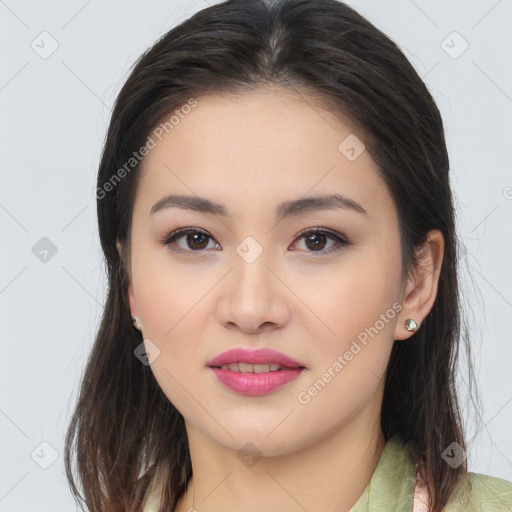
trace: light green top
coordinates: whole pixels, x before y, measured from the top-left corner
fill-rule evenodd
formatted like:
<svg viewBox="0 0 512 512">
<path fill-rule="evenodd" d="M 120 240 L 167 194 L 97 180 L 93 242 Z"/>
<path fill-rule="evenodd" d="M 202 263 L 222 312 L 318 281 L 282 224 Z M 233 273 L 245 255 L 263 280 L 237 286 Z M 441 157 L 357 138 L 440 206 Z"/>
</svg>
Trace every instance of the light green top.
<svg viewBox="0 0 512 512">
<path fill-rule="evenodd" d="M 349 512 L 412 512 L 415 484 L 416 466 L 406 447 L 401 441 L 397 434 L 387 441 L 376 468 L 367 487 Z M 443 512 L 512 512 L 512 482 L 498 478 L 476 473 L 469 473 L 463 477 Z M 157 493 L 153 492 L 148 503 L 144 508 L 142 512 L 157 512 Z"/>
<path fill-rule="evenodd" d="M 415 486 L 416 466 L 406 447 L 400 440 L 399 436 L 395 435 L 387 441 L 376 468 L 367 487 L 349 512 L 381 512 L 385 511 L 402 512 L 412 512 Z M 512 482 L 498 478 L 470 472 L 461 479 L 443 512 L 512 512 Z"/>
</svg>

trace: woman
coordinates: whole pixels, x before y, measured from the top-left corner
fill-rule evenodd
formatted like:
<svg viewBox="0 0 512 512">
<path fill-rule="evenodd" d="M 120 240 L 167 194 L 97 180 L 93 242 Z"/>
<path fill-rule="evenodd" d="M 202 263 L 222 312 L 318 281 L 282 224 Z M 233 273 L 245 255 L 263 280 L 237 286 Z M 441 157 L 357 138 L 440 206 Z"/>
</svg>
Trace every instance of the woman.
<svg viewBox="0 0 512 512">
<path fill-rule="evenodd" d="M 454 383 L 461 326 L 457 272 L 457 246 L 442 117 L 424 83 L 394 43 L 354 10 L 334 0 L 262 2 L 237 0 L 206 8 L 166 34 L 139 59 L 116 101 L 99 169 L 97 195 L 99 232 L 108 267 L 109 289 L 101 325 L 85 372 L 79 398 L 67 435 L 66 468 L 74 495 L 93 511 L 337 510 L 342 511 L 420 510 L 443 511 L 512 510 L 512 482 L 467 472 L 466 447 Z"/>
</svg>

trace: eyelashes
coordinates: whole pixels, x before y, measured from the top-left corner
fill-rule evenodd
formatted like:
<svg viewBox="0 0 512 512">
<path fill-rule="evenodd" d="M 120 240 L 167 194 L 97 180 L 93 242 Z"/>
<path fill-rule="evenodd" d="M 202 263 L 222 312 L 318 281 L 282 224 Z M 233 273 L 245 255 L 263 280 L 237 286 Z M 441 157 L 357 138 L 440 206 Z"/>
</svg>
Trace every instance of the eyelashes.
<svg viewBox="0 0 512 512">
<path fill-rule="evenodd" d="M 171 252 L 182 254 L 200 254 L 204 253 L 206 248 L 209 244 L 208 239 L 214 241 L 214 239 L 207 232 L 197 228 L 187 227 L 189 228 L 180 228 L 164 236 L 158 240 L 159 245 L 167 246 Z M 312 247 L 320 247 L 320 249 L 306 249 L 306 252 L 315 255 L 327 255 L 345 248 L 351 244 L 344 235 L 325 228 L 308 228 L 299 232 L 294 240 L 306 239 L 305 243 L 313 243 Z M 187 236 L 185 244 L 195 244 L 200 247 L 185 249 L 176 246 L 175 242 Z M 323 240 L 331 240 L 335 244 L 330 248 L 324 251 Z M 221 246 L 215 242 L 216 247 Z M 189 239 L 188 235 L 197 235 L 190 237 Z"/>
</svg>

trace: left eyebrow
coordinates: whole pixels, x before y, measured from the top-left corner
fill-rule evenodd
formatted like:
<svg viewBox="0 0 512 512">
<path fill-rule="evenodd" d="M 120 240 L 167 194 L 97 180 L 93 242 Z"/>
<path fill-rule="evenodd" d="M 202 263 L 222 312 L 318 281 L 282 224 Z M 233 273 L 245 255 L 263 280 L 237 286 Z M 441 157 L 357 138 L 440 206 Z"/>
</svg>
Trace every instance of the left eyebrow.
<svg viewBox="0 0 512 512">
<path fill-rule="evenodd" d="M 279 221 L 286 217 L 295 216 L 305 213 L 315 211 L 340 208 L 352 210 L 362 214 L 367 217 L 368 215 L 367 211 L 356 201 L 339 194 L 334 194 L 326 196 L 316 196 L 290 201 L 281 202 L 276 209 L 276 219 Z"/>
<path fill-rule="evenodd" d="M 316 196 L 281 202 L 277 207 L 275 212 L 276 220 L 279 221 L 287 217 L 295 216 L 314 211 L 342 208 L 354 211 L 368 217 L 367 211 L 356 201 L 339 194 L 331 194 L 333 195 Z M 216 202 L 209 199 L 196 196 L 180 195 L 169 195 L 156 202 L 151 208 L 150 215 L 166 208 L 170 208 L 175 207 L 194 211 L 205 214 L 229 216 L 226 207 Z"/>
</svg>

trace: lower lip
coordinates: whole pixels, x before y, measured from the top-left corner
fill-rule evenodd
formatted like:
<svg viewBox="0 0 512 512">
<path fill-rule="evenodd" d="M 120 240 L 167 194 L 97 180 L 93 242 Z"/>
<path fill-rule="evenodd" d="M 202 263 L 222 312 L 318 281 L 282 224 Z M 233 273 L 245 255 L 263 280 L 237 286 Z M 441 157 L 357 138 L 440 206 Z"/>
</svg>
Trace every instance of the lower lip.
<svg viewBox="0 0 512 512">
<path fill-rule="evenodd" d="M 244 373 L 218 368 L 210 367 L 220 382 L 232 390 L 241 394 L 257 396 L 267 394 L 291 381 L 295 380 L 302 372 L 304 368 L 287 368 L 273 372 L 259 373 Z"/>
</svg>

